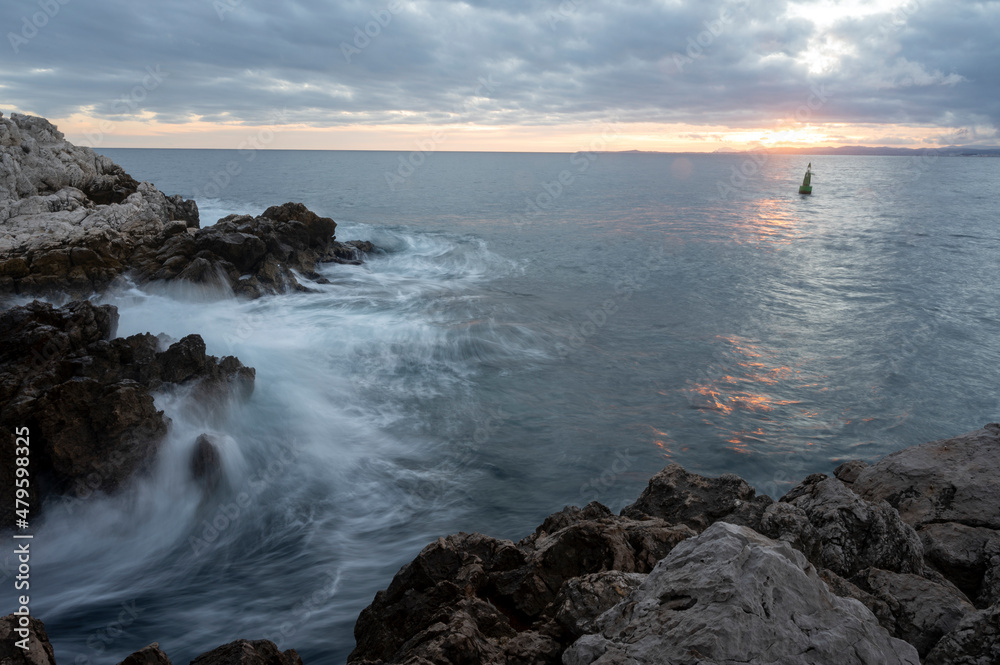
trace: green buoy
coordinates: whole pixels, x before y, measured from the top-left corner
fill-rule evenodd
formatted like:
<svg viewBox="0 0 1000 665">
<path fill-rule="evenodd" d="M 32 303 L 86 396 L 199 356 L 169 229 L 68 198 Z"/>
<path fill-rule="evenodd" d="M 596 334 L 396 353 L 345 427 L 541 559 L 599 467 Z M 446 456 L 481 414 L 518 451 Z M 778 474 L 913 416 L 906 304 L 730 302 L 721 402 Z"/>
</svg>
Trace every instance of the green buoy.
<svg viewBox="0 0 1000 665">
<path fill-rule="evenodd" d="M 807 170 L 804 177 L 802 185 L 799 188 L 799 194 L 812 194 L 811 177 L 811 162 L 807 165 Z"/>
</svg>

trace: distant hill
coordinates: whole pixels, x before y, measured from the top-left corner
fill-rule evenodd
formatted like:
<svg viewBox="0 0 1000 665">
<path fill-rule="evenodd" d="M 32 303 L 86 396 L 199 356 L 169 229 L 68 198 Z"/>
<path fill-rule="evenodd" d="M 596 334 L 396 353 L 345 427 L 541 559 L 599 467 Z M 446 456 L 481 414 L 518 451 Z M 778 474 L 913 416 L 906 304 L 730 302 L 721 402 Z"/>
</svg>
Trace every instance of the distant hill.
<svg viewBox="0 0 1000 665">
<path fill-rule="evenodd" d="M 912 156 L 930 153 L 938 155 L 955 156 L 971 156 L 1000 157 L 1000 148 L 983 146 L 946 146 L 939 148 L 922 148 L 914 149 L 883 146 L 879 147 L 859 146 L 843 146 L 841 147 L 816 147 L 804 148 L 782 147 L 768 148 L 766 152 L 774 154 L 819 155 L 860 155 L 883 156 Z M 759 150 L 736 151 L 729 148 L 720 148 L 716 153 L 758 152 Z"/>
</svg>

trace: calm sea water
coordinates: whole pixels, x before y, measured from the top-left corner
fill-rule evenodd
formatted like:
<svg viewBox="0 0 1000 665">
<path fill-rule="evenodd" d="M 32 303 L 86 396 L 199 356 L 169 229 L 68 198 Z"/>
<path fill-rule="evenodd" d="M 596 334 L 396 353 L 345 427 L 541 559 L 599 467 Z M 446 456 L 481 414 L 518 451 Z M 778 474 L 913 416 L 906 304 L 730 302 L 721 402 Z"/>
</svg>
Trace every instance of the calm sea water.
<svg viewBox="0 0 1000 665">
<path fill-rule="evenodd" d="M 306 663 L 343 663 L 354 644 L 352 630 L 357 614 L 428 541 L 450 532 L 475 530 L 518 540 L 556 509 L 597 499 L 617 510 L 637 496 L 651 475 L 671 461 L 703 474 L 738 473 L 764 492 L 778 497 L 805 475 L 853 458 L 873 459 L 905 446 L 965 432 L 997 418 L 1000 365 L 998 184 L 1000 159 L 768 156 L 759 163 L 738 155 L 433 153 L 411 170 L 406 153 L 103 150 L 136 177 L 199 201 L 204 225 L 230 212 L 258 214 L 271 205 L 295 200 L 338 221 L 339 239 L 370 239 L 387 251 L 361 266 L 327 266 L 330 286 L 250 302 L 195 289 L 127 290 L 105 297 L 121 309 L 121 333 L 202 334 L 214 355 L 234 354 L 257 369 L 257 390 L 250 402 L 211 416 L 195 414 L 175 395 L 157 399 L 174 423 L 157 469 L 125 495 L 54 506 L 36 541 L 37 588 L 32 610 L 47 622 L 60 663 L 113 663 L 156 639 L 177 663 L 232 639 L 266 637 L 301 652 Z M 223 441 L 227 491 L 207 500 L 187 477 L 186 464 L 195 436 L 210 431 Z M 795 191 L 811 159 L 815 194 L 802 198 Z"/>
</svg>

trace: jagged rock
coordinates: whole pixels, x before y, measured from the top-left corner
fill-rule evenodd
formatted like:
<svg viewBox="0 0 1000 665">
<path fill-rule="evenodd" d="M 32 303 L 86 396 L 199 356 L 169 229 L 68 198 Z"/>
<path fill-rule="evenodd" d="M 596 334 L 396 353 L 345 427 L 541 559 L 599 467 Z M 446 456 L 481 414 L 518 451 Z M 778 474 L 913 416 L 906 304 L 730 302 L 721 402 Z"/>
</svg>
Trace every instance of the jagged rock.
<svg viewBox="0 0 1000 665">
<path fill-rule="evenodd" d="M 859 571 L 872 567 L 903 573 L 920 573 L 923 569 L 923 552 L 920 540 L 912 527 L 902 522 L 897 512 L 885 502 L 872 502 L 862 499 L 837 479 L 814 473 L 783 497 L 780 503 L 790 505 L 791 509 L 769 506 L 761 521 L 760 531 L 766 535 L 788 542 L 805 553 L 816 566 L 830 569 L 838 575 L 849 579 Z"/>
<path fill-rule="evenodd" d="M 980 607 L 986 607 L 1000 599 L 1000 479 L 996 472 L 995 461 L 1000 458 L 1000 425 L 994 423 L 955 438 L 936 441 L 904 449 L 887 456 L 862 472 L 853 486 L 855 492 L 871 501 L 884 500 L 896 508 L 904 521 L 918 529 L 930 564 L 934 566 Z"/>
<path fill-rule="evenodd" d="M 295 650 L 280 651 L 274 643 L 268 640 L 257 640 L 251 641 L 243 639 L 232 642 L 200 655 L 192 661 L 190 665 L 303 665 L 301 658 Z"/>
<path fill-rule="evenodd" d="M 580 627 L 618 598 L 614 583 L 631 584 L 637 579 L 628 573 L 645 573 L 677 544 L 695 533 L 689 528 L 654 519 L 634 520 L 612 514 L 607 508 L 595 502 L 582 509 L 571 507 L 553 515 L 517 545 L 478 534 L 457 534 L 428 545 L 413 562 L 403 567 L 386 590 L 378 593 L 371 605 L 363 611 L 354 630 L 358 645 L 348 662 L 408 662 L 415 657 L 440 664 L 468 662 L 495 663 L 521 662 L 556 663 L 562 650 L 579 634 Z M 573 605 L 586 613 L 575 620 L 567 613 Z M 607 572 L 606 578 L 587 576 Z"/>
<path fill-rule="evenodd" d="M 577 637 L 596 631 L 596 620 L 601 614 L 620 602 L 641 584 L 647 575 L 613 570 L 600 573 L 586 575 L 568 580 L 561 588 L 554 602 L 555 619 L 568 631 Z"/>
<path fill-rule="evenodd" d="M 747 528 L 717 521 L 700 535 L 681 543 L 652 571 L 636 591 L 597 620 L 601 632 L 580 638 L 563 654 L 564 665 L 668 663 L 729 664 L 733 663 L 805 665 L 897 664 L 918 665 L 919 659 L 913 647 L 888 635 L 868 609 L 856 601 L 839 598 L 827 589 L 803 554 L 784 543 L 775 542 Z"/>
<path fill-rule="evenodd" d="M 317 262 L 359 263 L 362 255 L 376 250 L 369 242 L 357 241 L 342 243 L 334 241 L 335 222 L 312 212 L 299 202 L 270 207 L 261 216 L 229 215 L 211 227 L 201 228 L 196 202 L 165 195 L 148 182 L 138 182 L 117 165 L 87 148 L 74 146 L 46 119 L 15 114 L 9 119 L 0 116 L 0 262 L 0 292 L 39 293 L 55 290 L 82 297 L 103 289 L 126 272 L 133 272 L 140 282 L 180 279 L 200 283 L 219 283 L 249 297 L 301 288 L 292 271 L 297 271 L 314 280 L 323 281 L 315 271 Z"/>
<path fill-rule="evenodd" d="M 0 290 L 28 293 L 56 290 L 85 296 L 109 284 L 126 269 L 134 248 L 159 235 L 172 220 L 184 226 L 199 224 L 196 203 L 166 196 L 149 183 L 139 183 L 108 158 L 69 143 L 57 129 L 43 118 L 13 114 L 9 119 L 0 117 L 0 246 Z"/>
<path fill-rule="evenodd" d="M 220 360 L 206 354 L 204 342 L 197 336 L 188 336 L 160 352 L 157 338 L 149 334 L 113 339 L 117 323 L 117 310 L 111 306 L 96 306 L 87 301 L 73 302 L 60 308 L 36 301 L 0 313 L 0 410 L 0 460 L 5 486 L 14 486 L 13 435 L 15 428 L 28 428 L 31 441 L 31 483 L 29 491 L 34 514 L 38 514 L 44 496 L 75 490 L 80 497 L 95 491 L 115 492 L 152 460 L 168 427 L 162 411 L 156 410 L 151 392 L 183 386 L 191 388 L 194 402 L 205 408 L 222 399 L 247 397 L 253 390 L 254 370 L 229 357 Z M 11 523 L 13 504 L 0 507 L 6 525 Z"/>
<path fill-rule="evenodd" d="M 757 528 L 764 511 L 774 501 L 766 495 L 756 496 L 756 491 L 745 480 L 734 474 L 724 474 L 717 478 L 709 478 L 688 472 L 676 464 L 671 464 L 653 476 L 637 501 L 621 511 L 622 516 L 641 519 L 645 516 L 660 518 L 674 524 L 684 524 L 700 532 L 716 521 L 725 520 L 731 523 Z"/>
<path fill-rule="evenodd" d="M 202 485 L 209 492 L 214 491 L 219 485 L 222 475 L 221 456 L 215 439 L 211 435 L 202 434 L 196 440 L 191 459 L 191 469 L 192 477 Z"/>
<path fill-rule="evenodd" d="M 158 643 L 155 642 L 131 654 L 117 665 L 172 665 L 170 659 L 160 648 Z"/>
<path fill-rule="evenodd" d="M 925 557 L 931 564 L 970 598 L 975 600 L 977 607 L 985 608 L 1000 600 L 1000 532 L 984 527 L 975 527 L 953 522 L 927 524 L 918 531 L 924 546 Z"/>
<path fill-rule="evenodd" d="M 964 595 L 954 588 L 934 583 L 916 575 L 895 573 L 883 570 L 870 569 L 857 576 L 861 587 L 888 606 L 894 620 L 890 625 L 883 624 L 893 636 L 905 640 L 916 648 L 921 657 L 925 656 L 941 637 L 951 631 L 967 615 L 976 611 Z"/>
<path fill-rule="evenodd" d="M 359 263 L 361 252 L 374 251 L 374 245 L 357 241 L 342 244 L 335 240 L 336 223 L 332 219 L 319 216 L 299 202 L 269 207 L 261 216 L 230 215 L 192 234 L 177 234 L 168 229 L 137 252 L 133 258 L 134 275 L 141 282 L 179 279 L 200 283 L 219 283 L 249 297 L 303 288 L 296 279 L 293 271 L 320 282 L 325 281 L 315 270 L 320 262 Z"/>
<path fill-rule="evenodd" d="M 988 608 L 968 615 L 948 634 L 939 641 L 924 660 L 924 665 L 995 665 L 1000 662 L 1000 602 Z"/>
<path fill-rule="evenodd" d="M 839 480 L 849 486 L 853 485 L 859 475 L 870 465 L 862 460 L 853 460 L 843 463 L 834 470 L 834 476 Z"/>
<path fill-rule="evenodd" d="M 55 665 L 54 652 L 42 621 L 33 617 L 28 617 L 28 651 L 23 650 L 15 643 L 25 638 L 15 630 L 22 628 L 20 621 L 21 617 L 11 614 L 0 619 L 0 663 L 7 665 Z"/>
<path fill-rule="evenodd" d="M 1000 425 L 995 423 L 958 437 L 927 443 L 898 451 L 883 458 L 862 472 L 854 484 L 854 492 L 871 501 L 885 500 L 898 510 L 903 520 L 915 527 L 930 523 L 951 522 L 1000 530 L 1000 477 L 996 472 L 996 460 L 1000 459 Z"/>
</svg>

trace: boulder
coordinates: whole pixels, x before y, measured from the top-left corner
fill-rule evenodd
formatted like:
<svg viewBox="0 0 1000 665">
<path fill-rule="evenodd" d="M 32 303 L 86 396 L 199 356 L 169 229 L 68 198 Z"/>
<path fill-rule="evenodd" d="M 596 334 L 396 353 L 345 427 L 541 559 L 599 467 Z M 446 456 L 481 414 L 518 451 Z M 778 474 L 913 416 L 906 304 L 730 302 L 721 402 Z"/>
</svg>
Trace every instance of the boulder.
<svg viewBox="0 0 1000 665">
<path fill-rule="evenodd" d="M 892 618 L 891 622 L 881 621 L 891 634 L 913 645 L 921 657 L 925 656 L 942 636 L 953 630 L 965 616 L 976 611 L 964 594 L 952 587 L 935 583 L 918 575 L 897 573 L 871 568 L 857 576 L 860 587 L 887 605 Z"/>
<path fill-rule="evenodd" d="M 995 665 L 1000 662 L 1000 602 L 988 608 L 969 614 L 948 634 L 939 641 L 924 660 L 924 665 Z"/>
<path fill-rule="evenodd" d="M 635 520 L 613 514 L 604 506 L 595 502 L 583 508 L 569 507 L 549 517 L 536 531 L 516 544 L 477 534 L 460 534 L 443 538 L 425 548 L 414 561 L 402 568 L 385 591 L 380 591 L 355 625 L 356 648 L 348 660 L 352 663 L 403 663 L 418 659 L 443 665 L 450 663 L 558 663 L 561 652 L 588 627 L 599 614 L 613 605 L 677 544 L 695 533 L 689 527 L 672 525 L 658 519 Z"/>
<path fill-rule="evenodd" d="M 992 423 L 981 429 L 950 439 L 941 440 L 907 448 L 887 456 L 861 472 L 852 486 L 855 492 L 872 501 L 885 500 L 897 510 L 904 521 L 917 529 L 927 556 L 927 561 L 960 589 L 982 609 L 1000 600 L 1000 481 L 995 469 L 996 460 L 1000 458 L 1000 424 Z"/>
<path fill-rule="evenodd" d="M 132 257 L 133 275 L 140 283 L 179 280 L 223 286 L 248 297 L 304 288 L 296 278 L 295 272 L 318 282 L 326 281 L 316 272 L 318 264 L 325 262 L 360 263 L 361 253 L 376 251 L 372 244 L 356 241 L 341 243 L 335 240 L 336 223 L 309 210 L 303 204 L 290 202 L 269 208 L 260 216 L 230 215 L 219 220 L 215 225 L 185 234 L 177 234 L 168 229 L 139 249 Z"/>
<path fill-rule="evenodd" d="M 155 642 L 131 654 L 117 665 L 172 665 L 170 659 L 160 648 L 158 643 Z"/>
<path fill-rule="evenodd" d="M 781 498 L 780 504 L 768 506 L 761 520 L 760 532 L 771 537 L 786 541 L 805 553 L 816 566 L 829 569 L 840 576 L 849 579 L 859 571 L 872 567 L 903 573 L 920 573 L 923 569 L 923 552 L 921 542 L 913 528 L 902 521 L 896 511 L 884 501 L 874 502 L 864 500 L 836 478 L 829 478 L 823 474 L 813 474 Z"/>
<path fill-rule="evenodd" d="M 158 338 L 148 334 L 112 339 L 117 325 L 117 310 L 111 306 L 97 306 L 87 301 L 72 302 L 60 308 L 36 301 L 0 313 L 0 411 L 0 459 L 5 486 L 14 486 L 14 428 L 28 428 L 31 446 L 29 500 L 37 517 L 45 496 L 73 492 L 82 498 L 94 491 L 114 492 L 151 463 L 168 428 L 163 412 L 155 408 L 153 391 L 190 390 L 193 407 L 208 408 L 229 399 L 244 399 L 252 393 L 255 372 L 230 356 L 221 360 L 206 354 L 204 342 L 196 335 L 184 338 L 160 352 Z M 13 504 L 0 507 L 5 525 L 13 522 Z"/>
<path fill-rule="evenodd" d="M 898 510 L 903 520 L 916 528 L 931 523 L 951 522 L 996 530 L 1000 529 L 1000 478 L 996 472 L 996 460 L 1000 459 L 1000 424 L 992 423 L 981 429 L 950 439 L 936 441 L 903 449 L 887 456 L 861 472 L 854 484 L 854 492 L 871 501 L 884 500 Z"/>
<path fill-rule="evenodd" d="M 913 647 L 888 635 L 868 609 L 857 601 L 841 598 L 830 592 L 802 553 L 783 543 L 771 540 L 746 527 L 716 521 L 701 534 L 680 544 L 650 573 L 636 591 L 597 620 L 600 632 L 580 638 L 562 655 L 565 665 L 669 663 L 729 664 L 733 663 L 805 665 L 834 664 L 919 665 L 918 655 Z"/>
<path fill-rule="evenodd" d="M 703 530 L 713 523 L 721 520 L 756 528 L 766 507 L 774 501 L 766 495 L 757 496 L 755 490 L 745 480 L 734 474 L 724 474 L 717 478 L 710 478 L 691 473 L 676 464 L 671 464 L 653 476 L 638 500 L 621 511 L 621 515 L 635 519 L 650 517 L 663 519 L 673 524 L 684 524 L 697 531 Z"/>
<path fill-rule="evenodd" d="M 33 617 L 27 617 L 29 634 L 26 651 L 16 644 L 24 638 L 14 630 L 21 627 L 20 621 L 21 617 L 11 614 L 0 618 L 0 663 L 7 665 L 55 665 L 54 652 L 42 621 Z"/>
<path fill-rule="evenodd" d="M 303 665 L 301 658 L 295 650 L 280 651 L 274 643 L 268 640 L 249 640 L 241 639 L 219 647 L 211 651 L 201 654 L 192 661 L 190 665 Z"/>
</svg>

